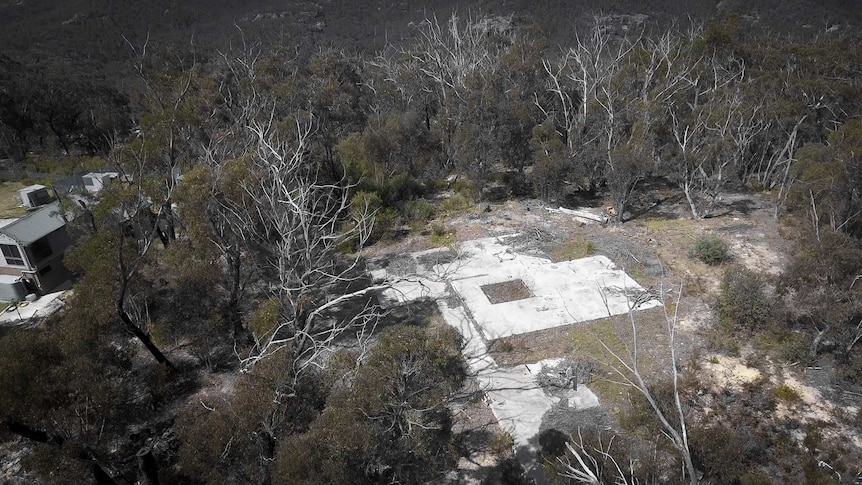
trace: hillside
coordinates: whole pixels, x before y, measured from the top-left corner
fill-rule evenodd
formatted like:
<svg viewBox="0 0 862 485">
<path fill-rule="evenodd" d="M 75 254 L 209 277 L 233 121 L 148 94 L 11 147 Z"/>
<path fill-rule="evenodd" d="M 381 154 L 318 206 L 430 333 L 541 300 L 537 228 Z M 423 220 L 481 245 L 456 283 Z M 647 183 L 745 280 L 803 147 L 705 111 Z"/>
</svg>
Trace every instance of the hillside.
<svg viewBox="0 0 862 485">
<path fill-rule="evenodd" d="M 141 2 L 130 0 L 74 0 L 59 2 L 48 0 L 4 0 L 0 10 L 3 27 L 0 31 L 0 51 L 13 56 L 41 59 L 57 56 L 85 64 L 111 64 L 125 61 L 130 53 L 123 36 L 138 44 L 149 34 L 155 43 L 185 45 L 193 38 L 200 51 L 222 48 L 239 39 L 238 26 L 248 39 L 262 39 L 266 42 L 309 48 L 314 45 L 336 44 L 362 50 L 378 50 L 388 42 L 398 43 L 416 33 L 409 25 L 431 14 L 444 19 L 453 11 L 515 16 L 522 24 L 536 24 L 553 42 L 566 44 L 571 40 L 576 27 L 595 13 L 634 15 L 647 15 L 650 20 L 662 22 L 672 18 L 706 21 L 712 17 L 735 13 L 751 21 L 755 27 L 780 32 L 815 32 L 833 26 L 858 26 L 862 15 L 852 0 L 812 1 L 808 0 L 748 2 L 737 0 L 698 0 L 681 4 L 677 0 L 629 1 L 581 0 L 577 1 L 545 0 L 536 2 L 527 0 L 439 0 L 422 3 L 389 0 L 296 2 L 265 0 L 240 1 L 160 0 Z"/>
</svg>

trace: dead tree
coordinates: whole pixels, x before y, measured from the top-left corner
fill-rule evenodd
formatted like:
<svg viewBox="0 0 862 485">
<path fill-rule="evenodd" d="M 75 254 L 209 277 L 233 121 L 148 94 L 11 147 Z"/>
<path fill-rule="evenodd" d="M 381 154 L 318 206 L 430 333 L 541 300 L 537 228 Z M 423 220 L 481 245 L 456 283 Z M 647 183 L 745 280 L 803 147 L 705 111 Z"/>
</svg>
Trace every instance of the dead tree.
<svg viewBox="0 0 862 485">
<path fill-rule="evenodd" d="M 677 365 L 675 333 L 682 288 L 681 286 L 675 302 L 673 314 L 668 313 L 664 300 L 664 290 L 660 292 L 663 305 L 668 341 L 668 348 L 670 352 L 669 361 L 672 378 L 673 408 L 668 410 L 663 409 L 643 374 L 640 365 L 640 349 L 638 337 L 638 324 L 635 317 L 638 301 L 629 309 L 628 318 L 630 325 L 631 337 L 625 346 L 626 354 L 615 351 L 600 339 L 599 344 L 613 357 L 614 362 L 609 365 L 610 369 L 621 379 L 621 383 L 634 389 L 644 397 L 660 424 L 662 433 L 679 453 L 684 465 L 684 473 L 689 485 L 698 485 L 701 473 L 695 468 L 690 447 L 685 412 L 680 394 L 679 381 L 679 370 Z M 674 419 L 669 413 L 676 413 Z"/>
<path fill-rule="evenodd" d="M 430 92 L 437 100 L 437 123 L 435 127 L 439 132 L 448 166 L 463 161 L 456 138 L 456 130 L 469 115 L 466 111 L 467 97 L 472 90 L 467 81 L 477 74 L 493 72 L 498 68 L 503 52 L 514 43 L 515 33 L 511 26 L 511 19 L 503 17 L 485 17 L 461 19 L 454 12 L 442 26 L 436 17 L 427 18 L 417 25 L 418 36 L 414 44 L 407 50 L 397 50 L 404 61 L 398 62 L 399 72 L 412 71 L 409 78 L 418 73 L 428 82 L 422 84 L 422 89 Z M 375 64 L 392 72 L 392 66 L 378 59 Z M 392 81 L 405 76 L 388 75 L 386 79 Z M 426 126 L 431 127 L 430 119 L 426 107 Z"/>
<path fill-rule="evenodd" d="M 535 95 L 535 104 L 547 117 L 553 119 L 557 133 L 563 141 L 569 164 L 581 163 L 581 174 L 590 192 L 596 190 L 606 170 L 599 161 L 588 162 L 589 157 L 582 157 L 581 153 L 590 146 L 604 144 L 610 167 L 614 168 L 609 154 L 618 141 L 617 131 L 618 121 L 615 117 L 618 113 L 620 104 L 615 102 L 616 94 L 611 95 L 613 80 L 636 44 L 627 37 L 617 41 L 611 31 L 605 27 L 599 17 L 595 17 L 593 24 L 587 34 L 577 36 L 575 46 L 563 52 L 557 60 L 542 59 L 548 97 Z M 588 120 L 596 121 L 598 128 L 588 129 Z"/>
<path fill-rule="evenodd" d="M 325 317 L 327 313 L 352 300 L 367 296 L 386 286 L 355 287 L 361 278 L 361 251 L 373 229 L 373 216 L 368 208 L 351 208 L 350 187 L 346 180 L 326 180 L 310 157 L 308 143 L 314 129 L 314 118 L 310 116 L 296 116 L 290 134 L 284 134 L 274 116 L 252 121 L 249 127 L 256 143 L 253 160 L 259 176 L 253 184 L 245 185 L 245 192 L 252 202 L 248 237 L 254 239 L 275 279 L 271 290 L 282 307 L 278 324 L 255 337 L 252 349 L 240 358 L 242 368 L 247 369 L 276 352 L 288 350 L 294 362 L 294 371 L 297 375 L 330 347 L 332 342 L 345 331 L 366 325 L 375 318 L 374 306 L 366 306 L 360 311 L 334 323 Z M 351 243 L 355 250 L 353 258 L 343 259 L 338 247 Z"/>
<path fill-rule="evenodd" d="M 602 478 L 604 468 L 610 468 L 614 480 L 613 485 L 635 485 L 639 483 L 634 475 L 635 460 L 630 460 L 628 464 L 620 464 L 616 458 L 611 454 L 611 450 L 614 438 L 612 437 L 606 446 L 599 438 L 598 446 L 589 446 L 585 443 L 579 428 L 578 433 L 578 440 L 566 443 L 568 454 L 558 457 L 557 461 L 563 466 L 563 471 L 559 472 L 561 476 L 575 480 L 575 482 L 590 485 L 604 485 Z"/>
<path fill-rule="evenodd" d="M 673 181 L 679 186 L 689 205 L 693 219 L 708 217 L 714 209 L 728 181 L 732 167 L 738 170 L 749 162 L 750 152 L 756 138 L 767 126 L 759 118 L 761 109 L 759 104 L 748 105 L 738 85 L 744 76 L 744 66 L 730 62 L 727 66 L 713 58 L 698 69 L 700 73 L 680 98 L 669 104 L 666 109 L 670 120 L 673 147 L 671 159 L 666 161 Z"/>
<path fill-rule="evenodd" d="M 129 40 L 125 39 L 136 58 L 134 68 L 144 87 L 143 105 L 148 114 L 140 120 L 139 132 L 151 141 L 146 163 L 147 175 L 159 176 L 168 187 L 168 196 L 163 203 L 163 208 L 159 210 L 163 225 L 163 242 L 167 244 L 176 239 L 176 223 L 171 195 L 179 183 L 178 177 L 181 163 L 189 161 L 193 151 L 197 125 L 199 120 L 194 119 L 194 98 L 193 93 L 200 70 L 197 62 L 193 38 L 190 44 L 191 53 L 188 59 L 181 57 L 171 61 L 182 67 L 178 72 L 154 72 L 149 65 L 157 58 L 152 53 L 148 53 L 149 35 L 137 49 Z"/>
</svg>

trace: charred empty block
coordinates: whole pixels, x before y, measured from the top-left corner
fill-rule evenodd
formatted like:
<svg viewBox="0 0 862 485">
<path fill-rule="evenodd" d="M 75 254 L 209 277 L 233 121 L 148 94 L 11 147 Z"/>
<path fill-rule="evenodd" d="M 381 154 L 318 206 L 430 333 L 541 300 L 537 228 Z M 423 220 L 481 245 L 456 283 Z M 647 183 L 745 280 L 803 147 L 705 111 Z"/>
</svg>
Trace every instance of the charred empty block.
<svg viewBox="0 0 862 485">
<path fill-rule="evenodd" d="M 512 280 L 493 284 L 482 285 L 481 288 L 491 304 L 496 304 L 531 298 L 534 296 L 530 290 L 521 279 Z"/>
</svg>

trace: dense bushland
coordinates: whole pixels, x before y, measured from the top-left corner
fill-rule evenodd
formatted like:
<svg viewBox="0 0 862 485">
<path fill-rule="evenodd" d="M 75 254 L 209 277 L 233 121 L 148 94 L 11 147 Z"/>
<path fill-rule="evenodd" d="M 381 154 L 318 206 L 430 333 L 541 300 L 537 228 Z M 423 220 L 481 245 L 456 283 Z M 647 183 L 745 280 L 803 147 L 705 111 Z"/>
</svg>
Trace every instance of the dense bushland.
<svg viewBox="0 0 862 485">
<path fill-rule="evenodd" d="M 362 248 L 483 200 L 529 195 L 564 203 L 576 199 L 608 202 L 620 224 L 636 216 L 646 178 L 667 179 L 693 218 L 718 217 L 727 192 L 744 186 L 763 193 L 795 244 L 788 270 L 775 282 L 733 267 L 727 268 L 715 306 L 721 338 L 731 342 L 763 334 L 794 335 L 792 357 L 834 356 L 844 382 L 862 382 L 862 246 L 862 92 L 859 41 L 836 33 L 809 39 L 773 39 L 724 20 L 688 29 L 627 29 L 602 16 L 561 49 L 512 18 L 452 18 L 419 20 L 414 39 L 367 56 L 328 46 L 299 54 L 289 46 L 270 49 L 254 43 L 204 58 L 175 47 L 136 45 L 132 68 L 138 86 L 128 92 L 60 66 L 44 72 L 39 64 L 0 58 L 0 154 L 19 167 L 57 175 L 92 167 L 98 160 L 121 171 L 125 179 L 86 203 L 67 203 L 79 241 L 66 260 L 76 274 L 75 294 L 67 311 L 44 327 L 0 339 L 1 418 L 7 432 L 35 444 L 25 466 L 45 482 L 162 480 L 175 483 L 418 483 L 441 477 L 457 460 L 448 405 L 465 379 L 457 335 L 427 323 L 372 332 L 382 317 L 363 273 Z M 729 484 L 831 479 L 781 431 L 757 423 L 785 393 L 753 389 L 738 399 L 718 396 L 722 419 L 692 424 L 690 453 L 707 480 Z M 635 396 L 627 425 L 656 455 L 624 443 L 606 453 L 643 457 L 635 475 L 672 482 L 681 468 L 674 451 L 659 439 L 653 413 Z M 692 253 L 711 265 L 728 259 L 725 244 L 705 238 Z M 448 234 L 439 221 L 430 230 L 443 242 Z M 660 384 L 659 405 L 671 409 Z"/>
</svg>

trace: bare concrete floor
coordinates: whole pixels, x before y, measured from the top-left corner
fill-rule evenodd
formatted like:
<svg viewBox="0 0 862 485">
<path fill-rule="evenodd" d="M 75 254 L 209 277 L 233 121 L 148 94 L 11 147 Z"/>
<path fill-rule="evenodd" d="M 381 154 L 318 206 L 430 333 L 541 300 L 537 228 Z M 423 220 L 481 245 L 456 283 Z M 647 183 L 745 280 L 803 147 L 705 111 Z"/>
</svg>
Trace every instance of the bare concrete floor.
<svg viewBox="0 0 862 485">
<path fill-rule="evenodd" d="M 63 306 L 63 302 L 60 298 L 65 292 L 71 289 L 71 282 L 67 281 L 61 285 L 51 293 L 45 294 L 38 299 L 32 302 L 20 302 L 17 309 L 8 309 L 0 314 L 0 326 L 5 326 L 10 327 L 24 325 L 53 313 Z"/>
<path fill-rule="evenodd" d="M 503 429 L 512 434 L 519 459 L 537 483 L 545 483 L 541 465 L 537 463 L 538 437 L 543 418 L 553 408 L 561 406 L 576 410 L 599 406 L 597 396 L 584 385 L 573 388 L 554 388 L 553 392 L 540 385 L 537 378 L 543 367 L 554 367 L 561 359 L 551 359 L 530 365 L 511 367 L 499 367 L 488 352 L 488 342 L 496 339 L 628 313 L 644 290 L 606 257 L 598 256 L 556 263 L 544 258 L 516 251 L 509 242 L 515 235 L 466 241 L 458 249 L 457 255 L 444 248 L 400 256 L 396 265 L 394 261 L 371 272 L 375 281 L 389 281 L 393 285 L 380 294 L 381 304 L 390 307 L 423 298 L 435 299 L 445 321 L 459 331 L 465 340 L 464 357 L 486 395 L 488 405 Z M 655 300 L 638 301 L 637 309 L 653 308 L 661 304 Z M 493 303 L 486 292 L 490 286 L 505 293 L 493 295 L 497 303 Z M 518 290 L 507 300 L 505 292 L 507 282 L 518 282 L 508 286 Z"/>
</svg>

